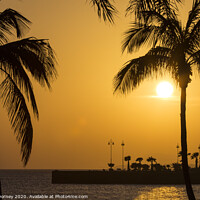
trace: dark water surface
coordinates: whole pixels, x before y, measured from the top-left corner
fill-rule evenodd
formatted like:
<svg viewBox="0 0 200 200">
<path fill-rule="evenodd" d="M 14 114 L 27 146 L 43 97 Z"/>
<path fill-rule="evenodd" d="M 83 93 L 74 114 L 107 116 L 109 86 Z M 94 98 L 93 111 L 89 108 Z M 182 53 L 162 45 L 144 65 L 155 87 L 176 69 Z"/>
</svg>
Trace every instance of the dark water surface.
<svg viewBox="0 0 200 200">
<path fill-rule="evenodd" d="M 51 170 L 0 170 L 0 176 L 2 187 L 3 199 L 78 199 L 101 200 L 187 200 L 187 198 L 184 185 L 87 185 L 65 184 L 51 184 Z M 194 185 L 193 187 L 197 199 L 200 200 L 200 185 Z"/>
</svg>

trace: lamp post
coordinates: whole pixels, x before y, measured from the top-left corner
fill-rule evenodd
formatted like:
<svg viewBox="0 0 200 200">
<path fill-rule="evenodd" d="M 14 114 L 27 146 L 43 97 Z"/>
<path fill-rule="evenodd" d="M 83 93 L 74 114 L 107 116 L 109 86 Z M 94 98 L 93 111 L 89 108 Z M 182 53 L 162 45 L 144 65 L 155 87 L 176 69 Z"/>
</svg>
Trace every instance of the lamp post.
<svg viewBox="0 0 200 200">
<path fill-rule="evenodd" d="M 121 144 L 122 148 L 122 170 L 124 170 L 124 145 L 125 145 L 123 140 Z"/>
<path fill-rule="evenodd" d="M 179 147 L 178 143 L 176 147 L 177 149 L 177 165 L 178 163 L 178 157 L 179 151 Z"/>
<path fill-rule="evenodd" d="M 112 138 L 108 143 L 109 146 L 110 144 L 110 163 L 108 163 L 108 165 L 110 168 L 111 171 L 113 169 L 111 168 L 115 165 L 112 163 L 112 146 L 114 145 L 114 141 L 113 143 Z"/>
</svg>

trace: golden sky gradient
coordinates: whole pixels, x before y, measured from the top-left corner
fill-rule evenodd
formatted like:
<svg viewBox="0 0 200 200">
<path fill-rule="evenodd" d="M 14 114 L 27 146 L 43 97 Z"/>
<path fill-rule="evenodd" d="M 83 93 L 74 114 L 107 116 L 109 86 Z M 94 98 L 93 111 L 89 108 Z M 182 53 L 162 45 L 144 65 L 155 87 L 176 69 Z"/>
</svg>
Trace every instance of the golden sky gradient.
<svg viewBox="0 0 200 200">
<path fill-rule="evenodd" d="M 50 169 L 101 169 L 106 168 L 110 158 L 108 142 L 111 138 L 115 143 L 113 150 L 113 161 L 116 167 L 121 167 L 121 141 L 125 141 L 125 155 L 130 155 L 133 163 L 139 157 L 143 157 L 146 163 L 147 157 L 154 156 L 160 164 L 165 164 L 176 162 L 176 146 L 180 141 L 180 103 L 179 99 L 180 93 L 179 88 L 174 88 L 173 97 L 166 100 L 151 97 L 156 95 L 156 85 L 163 80 L 169 81 L 174 84 L 170 77 L 155 79 L 146 81 L 137 89 L 125 97 L 113 94 L 112 79 L 125 62 L 144 53 L 145 49 L 139 53 L 129 55 L 121 53 L 121 42 L 123 38 L 123 33 L 129 26 L 130 18 L 124 18 L 124 11 L 128 1 L 116 0 L 116 5 L 122 13 L 117 18 L 114 27 L 99 20 L 95 11 L 85 0 L 2 0 L 0 3 L 2 12 L 5 8 L 14 8 L 33 22 L 26 36 L 34 36 L 38 38 L 48 38 L 56 53 L 58 62 L 58 68 L 59 78 L 53 83 L 51 93 L 34 82 L 34 87 L 40 115 L 40 121 L 33 119 L 34 131 L 33 150 L 27 168 Z M 188 89 L 187 101 L 188 150 L 192 153 L 197 151 L 200 143 L 200 125 L 199 121 L 200 111 L 200 82 L 199 77 L 196 73 Z M 17 143 L 10 127 L 6 111 L 0 106 L 1 133 L 0 140 L 0 168 L 23 168 L 20 159 L 20 147 Z M 185 0 L 187 9 L 191 7 L 191 0 Z M 182 17 L 187 13 L 183 8 Z M 190 164 L 194 162 L 189 159 Z"/>
</svg>

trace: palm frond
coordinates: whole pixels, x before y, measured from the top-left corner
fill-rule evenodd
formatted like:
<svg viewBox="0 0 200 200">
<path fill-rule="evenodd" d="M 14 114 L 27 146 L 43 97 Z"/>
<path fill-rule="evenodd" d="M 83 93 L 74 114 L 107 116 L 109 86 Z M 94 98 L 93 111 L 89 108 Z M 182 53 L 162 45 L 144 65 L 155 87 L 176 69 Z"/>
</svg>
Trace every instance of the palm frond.
<svg viewBox="0 0 200 200">
<path fill-rule="evenodd" d="M 130 0 L 126 10 L 126 15 L 133 14 L 134 12 L 135 16 L 135 19 L 140 21 L 143 17 L 143 11 L 155 11 L 163 15 L 163 16 L 167 16 L 174 15 L 175 13 L 178 9 L 176 5 L 176 3 L 181 3 L 181 1 L 177 0 L 173 1 L 165 0 Z"/>
<path fill-rule="evenodd" d="M 196 152 L 191 155 L 191 159 L 193 159 L 198 158 L 199 154 L 200 153 Z"/>
<path fill-rule="evenodd" d="M 129 0 L 130 7 L 127 9 L 134 9 L 136 13 L 135 14 L 135 22 L 133 23 L 133 27 L 126 32 L 125 35 L 126 36 L 123 42 L 122 51 L 124 51 L 127 47 L 127 51 L 130 52 L 137 50 L 143 45 L 148 43 L 154 47 L 157 45 L 155 44 L 173 48 L 174 45 L 176 45 L 182 41 L 183 35 L 182 26 L 180 22 L 177 17 L 177 13 L 178 9 L 176 5 L 177 1 L 159 0 Z"/>
<path fill-rule="evenodd" d="M 9 118 L 10 121 L 15 134 L 16 134 L 16 138 L 19 143 L 21 143 L 21 148 L 22 162 L 26 165 L 29 159 L 31 152 L 32 147 L 33 131 L 31 120 L 31 118 L 24 98 L 22 94 L 17 86 L 10 76 L 6 73 L 7 74 L 7 78 L 0 84 L 0 98 L 3 102 L 3 105 L 7 110 Z"/>
<path fill-rule="evenodd" d="M 11 60 L 6 54 L 0 55 L 5 57 L 4 58 L 3 63 L 0 57 L 1 68 L 7 73 L 8 73 L 15 82 L 18 87 L 23 91 L 24 91 L 26 96 L 28 100 L 30 99 L 34 115 L 39 119 L 39 114 L 35 98 L 31 81 L 30 80 L 21 63 L 19 59 L 20 58 L 15 57 L 15 55 L 14 54 Z"/>
<path fill-rule="evenodd" d="M 200 74 L 200 50 L 197 51 L 191 55 L 190 56 L 187 61 L 190 65 L 196 64 L 198 73 Z"/>
<path fill-rule="evenodd" d="M 200 15 L 200 1 L 198 0 L 193 0 L 193 5 L 192 9 L 189 13 L 188 19 L 187 21 L 185 31 L 186 29 L 186 34 L 188 34 L 194 27 L 196 23 L 199 19 Z"/>
<path fill-rule="evenodd" d="M 19 58 L 18 59 L 21 63 L 41 85 L 44 86 L 46 85 L 49 88 L 51 88 L 51 83 L 57 76 L 57 72 L 55 68 L 55 65 L 56 61 L 54 52 L 49 43 L 48 40 L 45 40 L 41 39 L 41 40 L 33 38 L 27 38 L 22 40 L 21 40 L 7 44 L 6 45 L 0 46 L 0 52 L 2 52 L 3 56 L 0 55 L 0 58 L 2 58 L 2 61 L 6 62 L 3 58 L 3 57 L 5 53 L 7 57 L 11 56 L 10 57 L 11 60 L 13 55 L 15 59 Z"/>
<path fill-rule="evenodd" d="M 114 15 L 116 15 L 117 11 L 117 10 L 114 5 L 110 3 L 110 0 L 90 0 L 90 2 L 93 6 L 93 7 L 97 8 L 97 13 L 100 19 L 102 17 L 104 21 L 109 21 L 110 23 L 114 23 Z"/>
<path fill-rule="evenodd" d="M 183 35 L 182 30 L 181 22 L 178 20 L 177 15 L 174 11 L 172 14 L 162 15 L 164 14 L 157 12 L 159 11 L 151 10 L 149 11 L 144 11 L 142 12 L 146 23 L 152 25 L 150 24 L 155 24 L 161 28 L 163 29 L 163 27 L 167 30 L 164 30 L 173 34 L 173 35 L 170 34 L 170 37 L 174 36 L 173 37 L 173 38 L 177 37 L 178 38 Z"/>
<path fill-rule="evenodd" d="M 140 16 L 140 13 L 145 10 L 150 10 L 155 9 L 156 2 L 160 3 L 162 1 L 158 0 L 129 0 L 129 1 L 126 11 L 126 15 L 130 14 L 135 13 L 136 16 Z M 158 5 L 160 5 L 159 3 Z"/>
<path fill-rule="evenodd" d="M 131 53 L 132 52 L 137 50 L 142 47 L 142 45 L 149 43 L 149 44 L 157 42 L 156 41 L 156 33 L 157 27 L 152 25 L 150 26 L 143 24 L 132 24 L 132 27 L 126 32 L 125 33 L 125 37 L 123 41 L 122 48 L 122 52 L 124 52 L 127 48 L 127 52 Z"/>
<path fill-rule="evenodd" d="M 162 45 L 163 47 L 167 46 L 168 47 L 172 47 L 179 43 L 183 37 L 183 33 L 181 27 L 180 22 L 175 19 L 167 19 L 158 13 L 154 11 L 146 11 L 144 12 L 147 17 L 149 21 L 150 22 L 146 21 L 146 23 L 139 23 L 137 22 L 132 24 L 132 27 L 126 32 L 125 33 L 125 39 L 123 40 L 122 51 L 123 53 L 127 48 L 127 52 L 131 53 L 132 52 L 137 50 L 142 47 L 142 46 L 147 44 L 151 46 L 155 47 L 157 43 Z M 154 23 L 156 19 L 157 20 L 155 24 L 151 23 L 154 21 Z"/>
<path fill-rule="evenodd" d="M 165 70 L 169 72 L 175 76 L 176 71 L 175 67 L 172 67 L 170 62 L 170 56 L 171 50 L 167 48 L 158 47 L 154 48 L 153 48 L 144 56 L 128 61 L 124 66 L 118 73 L 114 78 L 113 82 L 114 86 L 114 93 L 118 91 L 119 92 L 125 94 L 131 91 L 140 85 L 140 84 L 143 80 L 147 78 L 152 77 L 155 75 L 162 75 L 163 71 L 165 71 Z"/>
<path fill-rule="evenodd" d="M 195 64 L 193 63 L 200 64 L 200 50 L 197 51 L 192 54 L 191 53 L 187 60 L 187 62 L 191 65 Z"/>
<path fill-rule="evenodd" d="M 15 30 L 17 34 L 17 37 L 22 37 L 23 35 L 23 30 L 26 28 L 28 28 L 28 24 L 31 22 L 29 20 L 16 11 L 12 9 L 6 9 L 6 10 L 0 13 L 0 36 L 4 36 L 0 39 L 1 43 L 2 43 L 6 41 L 7 39 L 4 33 L 11 34 L 13 30 Z"/>
<path fill-rule="evenodd" d="M 187 46 L 187 53 L 192 54 L 196 52 L 199 49 L 200 45 L 200 19 L 199 21 L 200 15 L 200 1 L 198 0 L 194 0 L 192 9 L 189 13 L 189 15 L 185 30 L 185 36 L 186 40 L 185 42 Z"/>
<path fill-rule="evenodd" d="M 186 37 L 187 37 L 186 40 L 187 50 L 189 54 L 192 54 L 200 48 L 200 20 L 198 20 L 194 25 L 189 33 Z"/>
</svg>

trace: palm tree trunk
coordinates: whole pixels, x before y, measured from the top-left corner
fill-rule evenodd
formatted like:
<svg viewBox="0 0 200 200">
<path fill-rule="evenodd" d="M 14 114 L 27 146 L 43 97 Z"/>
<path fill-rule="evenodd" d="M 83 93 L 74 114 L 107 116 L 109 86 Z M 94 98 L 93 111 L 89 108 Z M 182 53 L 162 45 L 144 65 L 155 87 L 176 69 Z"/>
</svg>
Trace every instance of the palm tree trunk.
<svg viewBox="0 0 200 200">
<path fill-rule="evenodd" d="M 181 138 L 182 156 L 182 164 L 184 180 L 185 180 L 186 189 L 189 200 L 195 200 L 195 198 L 192 187 L 189 172 L 188 162 L 187 151 L 187 138 L 186 121 L 186 116 L 185 118 L 186 112 L 186 87 L 182 87 L 181 90 Z"/>
<path fill-rule="evenodd" d="M 0 182 L 0 200 L 2 200 L 2 191 L 1 184 L 1 180 Z"/>
</svg>

